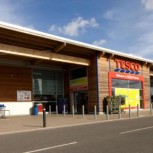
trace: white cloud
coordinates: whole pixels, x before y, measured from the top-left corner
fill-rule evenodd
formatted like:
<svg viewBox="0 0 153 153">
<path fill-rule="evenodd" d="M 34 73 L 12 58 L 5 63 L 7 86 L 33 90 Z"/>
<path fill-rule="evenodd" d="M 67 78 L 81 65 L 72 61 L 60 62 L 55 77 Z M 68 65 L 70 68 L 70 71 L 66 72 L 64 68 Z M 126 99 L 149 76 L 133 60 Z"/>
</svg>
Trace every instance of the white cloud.
<svg viewBox="0 0 153 153">
<path fill-rule="evenodd" d="M 153 59 L 153 34 L 152 30 L 153 24 L 153 16 L 152 12 L 143 12 L 143 14 L 139 15 L 139 17 L 135 22 L 135 33 L 139 33 L 139 34 L 133 42 L 134 42 L 132 46 L 129 47 L 129 50 L 134 53 L 134 54 L 145 58 L 152 59 Z M 141 0 L 142 4 L 145 6 L 146 10 L 153 10 L 153 0 Z"/>
<path fill-rule="evenodd" d="M 82 33 L 86 31 L 86 29 L 90 27 L 95 28 L 99 26 L 95 19 L 96 18 L 92 18 L 88 20 L 81 18 L 83 17 L 80 17 L 73 19 L 71 22 L 64 26 L 59 27 L 55 25 L 51 25 L 50 29 L 49 30 L 50 32 L 61 33 L 65 35 L 72 36 L 77 36 Z"/>
<path fill-rule="evenodd" d="M 14 20 L 18 20 L 16 15 L 15 14 L 15 6 L 13 6 L 8 2 L 10 1 L 4 0 L 0 0 L 0 6 L 1 4 L 0 11 L 0 20 L 2 21 L 9 22 L 13 23 L 12 22 L 14 23 Z"/>
<path fill-rule="evenodd" d="M 27 25 L 29 26 L 25 26 L 30 29 L 34 29 L 36 28 L 32 25 Z"/>
<path fill-rule="evenodd" d="M 135 23 L 135 27 L 142 30 L 148 30 L 149 27 L 149 30 L 152 29 L 153 25 L 153 14 L 151 15 L 152 14 L 148 15 L 141 16 L 140 20 Z"/>
<path fill-rule="evenodd" d="M 17 4 L 15 3 L 10 2 L 12 1 L 6 0 L 0 0 L 0 6 L 1 4 L 0 9 L 0 20 L 2 21 L 11 23 L 16 24 L 22 24 L 23 21 L 19 14 L 17 12 Z"/>
<path fill-rule="evenodd" d="M 110 11 L 105 12 L 103 16 L 104 18 L 109 20 L 113 20 L 114 16 L 114 11 L 112 10 L 108 10 Z"/>
<path fill-rule="evenodd" d="M 153 38 L 153 32 L 149 32 L 151 33 L 146 33 L 142 35 L 138 38 L 136 40 L 135 44 L 129 48 L 132 53 L 133 51 L 133 54 L 143 57 L 145 57 L 149 59 L 153 58 L 153 40 L 152 42 Z"/>
<path fill-rule="evenodd" d="M 146 10 L 153 10 L 153 0 L 141 0 L 141 2 L 144 6 Z"/>
<path fill-rule="evenodd" d="M 25 13 L 23 12 L 22 14 L 20 10 L 21 10 L 21 8 L 27 5 L 31 5 L 31 3 L 33 0 L 20 1 L 16 0 L 12 1 L 13 0 L 0 0 L 0 21 L 7 22 L 13 24 L 15 24 L 29 27 L 30 28 L 34 29 L 34 27 L 30 22 L 30 26 L 27 20 L 27 16 L 23 14 Z"/>
<path fill-rule="evenodd" d="M 56 31 L 56 27 L 57 29 L 56 25 L 51 25 L 49 31 Z"/>
<path fill-rule="evenodd" d="M 153 59 L 153 34 L 152 30 L 153 24 L 153 15 L 152 11 L 148 11 L 148 13 L 146 10 L 153 10 L 153 0 L 143 0 L 139 1 L 139 5 L 131 7 L 132 4 L 125 6 L 127 7 L 122 7 L 122 5 L 119 7 L 114 7 L 111 9 L 106 11 L 103 15 L 103 17 L 109 21 L 106 26 L 105 29 L 106 33 L 105 37 L 107 40 L 107 44 L 105 44 L 105 47 L 115 50 L 122 51 L 129 54 L 135 54 L 136 56 L 140 56 L 144 58 Z M 145 8 L 145 10 L 141 7 L 140 7 L 142 4 Z"/>
<path fill-rule="evenodd" d="M 107 42 L 105 39 L 100 39 L 102 40 L 95 40 L 92 44 L 94 45 L 103 47 Z"/>
</svg>

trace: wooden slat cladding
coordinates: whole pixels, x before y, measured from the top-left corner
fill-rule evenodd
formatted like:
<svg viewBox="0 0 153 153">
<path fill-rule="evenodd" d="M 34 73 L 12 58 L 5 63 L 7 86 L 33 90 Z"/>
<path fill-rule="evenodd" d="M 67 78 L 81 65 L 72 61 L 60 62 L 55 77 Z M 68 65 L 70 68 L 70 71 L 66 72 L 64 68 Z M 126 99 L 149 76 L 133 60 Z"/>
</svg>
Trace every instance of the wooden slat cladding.
<svg viewBox="0 0 153 153">
<path fill-rule="evenodd" d="M 103 112 L 103 104 L 104 96 L 105 98 L 108 94 L 108 76 L 109 66 L 109 62 L 107 58 L 105 57 L 100 57 L 98 60 L 98 81 L 99 91 L 99 95 L 100 109 L 99 107 L 100 112 Z"/>
<path fill-rule="evenodd" d="M 95 104 L 98 108 L 98 100 L 97 93 L 98 95 L 97 90 L 97 77 L 96 73 L 97 75 L 97 71 L 96 64 L 97 66 L 96 60 L 96 56 L 94 56 L 91 61 L 91 64 L 88 68 L 88 111 L 90 112 L 94 112 L 94 106 Z"/>
<path fill-rule="evenodd" d="M 151 68 L 147 67 L 147 65 L 146 65 L 142 67 L 142 71 L 144 79 L 144 93 L 146 104 L 146 108 L 149 108 L 150 106 L 151 99 L 150 98 L 150 69 Z"/>
<path fill-rule="evenodd" d="M 32 70 L 28 68 L 22 68 L 12 67 L 4 66 L 0 66 L 1 73 L 0 74 L 0 101 L 6 102 L 9 101 L 17 101 L 17 90 L 28 90 L 32 91 Z"/>
<path fill-rule="evenodd" d="M 110 71 L 114 72 L 112 71 L 114 71 L 116 67 L 116 63 L 114 58 L 110 59 L 109 58 Z"/>
</svg>

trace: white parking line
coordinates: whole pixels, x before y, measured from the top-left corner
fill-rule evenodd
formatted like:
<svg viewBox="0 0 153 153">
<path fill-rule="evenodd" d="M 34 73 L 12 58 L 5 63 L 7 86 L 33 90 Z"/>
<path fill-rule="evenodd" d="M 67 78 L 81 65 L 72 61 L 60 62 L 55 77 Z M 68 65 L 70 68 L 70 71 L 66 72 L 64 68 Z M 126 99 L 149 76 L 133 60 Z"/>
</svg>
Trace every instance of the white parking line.
<svg viewBox="0 0 153 153">
<path fill-rule="evenodd" d="M 148 127 L 142 128 L 141 128 L 133 130 L 126 131 L 124 132 L 119 133 L 121 134 L 125 134 L 135 132 L 145 130 L 153 128 L 153 126 Z"/>
<path fill-rule="evenodd" d="M 52 149 L 66 146 L 76 144 L 78 142 L 71 142 L 73 143 L 69 143 L 55 146 L 44 148 L 36 150 L 29 151 L 27 152 L 22 152 L 25 153 L 31 153 L 43 151 Z"/>
</svg>

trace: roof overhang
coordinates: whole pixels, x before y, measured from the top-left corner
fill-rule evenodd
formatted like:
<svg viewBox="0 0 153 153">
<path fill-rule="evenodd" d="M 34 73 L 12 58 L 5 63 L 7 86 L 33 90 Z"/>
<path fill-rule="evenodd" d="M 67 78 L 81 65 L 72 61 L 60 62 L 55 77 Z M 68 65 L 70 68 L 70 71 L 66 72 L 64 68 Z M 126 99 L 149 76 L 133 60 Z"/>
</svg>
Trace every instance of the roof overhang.
<svg viewBox="0 0 153 153">
<path fill-rule="evenodd" d="M 30 49 L 22 47 L 15 46 L 6 44 L 0 43 L 0 53 L 2 53 L 10 55 L 23 56 L 33 58 L 44 60 L 58 61 L 61 62 L 76 64 L 80 65 L 89 66 L 90 64 L 90 60 L 76 57 L 65 55 L 54 53 L 47 51 L 41 51 L 33 49 Z"/>
<path fill-rule="evenodd" d="M 52 52 L 53 53 L 57 53 L 73 57 L 77 57 L 90 60 L 98 51 L 101 57 L 102 56 L 108 54 L 114 57 L 115 56 L 119 56 L 136 60 L 142 62 L 146 62 L 150 64 L 153 64 L 153 61 L 151 60 L 132 55 L 124 53 L 109 49 L 96 46 L 80 42 L 64 38 L 38 31 L 31 29 L 26 28 L 19 26 L 14 25 L 2 22 L 0 22 L 0 35 L 1 37 L 4 36 L 3 40 L 13 44 L 13 41 L 9 40 L 10 39 L 9 36 L 14 40 L 14 44 L 18 42 L 17 46 L 18 45 L 21 45 L 21 47 L 25 47 L 23 46 L 25 45 L 30 48 L 40 50 L 48 50 Z M 0 42 L 2 42 L 1 39 Z"/>
</svg>

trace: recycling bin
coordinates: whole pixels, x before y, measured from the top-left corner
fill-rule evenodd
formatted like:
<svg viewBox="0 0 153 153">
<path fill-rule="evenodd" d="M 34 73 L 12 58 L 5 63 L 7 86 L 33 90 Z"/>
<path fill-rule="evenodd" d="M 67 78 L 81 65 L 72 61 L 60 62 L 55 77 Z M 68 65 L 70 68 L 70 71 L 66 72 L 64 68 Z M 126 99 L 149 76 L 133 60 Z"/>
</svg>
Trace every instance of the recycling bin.
<svg viewBox="0 0 153 153">
<path fill-rule="evenodd" d="M 38 106 L 35 104 L 33 107 L 33 115 L 38 115 Z"/>
<path fill-rule="evenodd" d="M 5 110 L 6 106 L 4 104 L 0 104 L 0 115 L 1 113 L 2 117 L 5 117 Z"/>
</svg>

